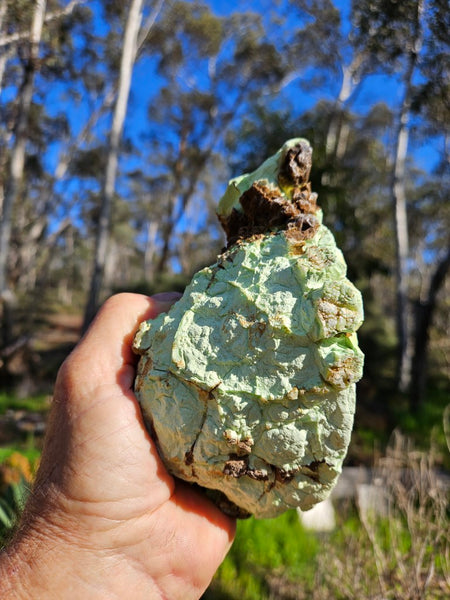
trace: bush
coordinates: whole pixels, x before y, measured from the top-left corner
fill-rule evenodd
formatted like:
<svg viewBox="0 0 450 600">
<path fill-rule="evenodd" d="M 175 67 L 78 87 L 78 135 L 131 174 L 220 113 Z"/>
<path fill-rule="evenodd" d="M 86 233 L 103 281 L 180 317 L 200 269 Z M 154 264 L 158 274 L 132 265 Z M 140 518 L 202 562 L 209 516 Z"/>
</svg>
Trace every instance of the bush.
<svg viewBox="0 0 450 600">
<path fill-rule="evenodd" d="M 33 461 L 24 455 L 18 452 L 11 452 L 5 460 L 0 465 L 0 546 L 4 545 L 12 534 L 19 520 L 30 490 L 37 466 L 37 461 Z"/>
<path fill-rule="evenodd" d="M 435 467 L 433 450 L 422 452 L 416 451 L 408 439 L 396 432 L 384 458 L 380 460 L 374 472 L 374 483 L 378 493 L 378 508 L 359 506 L 357 521 L 351 520 L 343 523 L 338 533 L 333 536 L 324 547 L 319 559 L 313 600 L 434 600 L 448 598 L 450 594 L 450 534 L 448 516 L 448 481 L 440 477 Z"/>
<path fill-rule="evenodd" d="M 218 571 L 209 589 L 203 596 L 203 600 L 268 600 L 274 598 L 301 600 L 305 597 L 302 592 L 311 586 L 314 580 L 314 562 L 320 544 L 316 536 L 303 528 L 295 511 L 290 511 L 275 519 L 265 520 L 250 519 L 243 521 L 239 521 L 236 538 L 228 555 Z"/>
<path fill-rule="evenodd" d="M 287 513 L 277 519 L 265 521 L 250 520 L 239 524 L 235 543 L 204 596 L 204 600 L 443 600 L 450 597 L 450 543 L 448 491 L 450 486 L 449 479 L 436 470 L 434 448 L 423 451 L 416 450 L 409 439 L 395 433 L 383 458 L 375 465 L 371 488 L 374 493 L 371 504 L 361 502 L 339 507 L 337 529 L 331 534 L 315 535 L 302 529 L 295 512 Z"/>
</svg>

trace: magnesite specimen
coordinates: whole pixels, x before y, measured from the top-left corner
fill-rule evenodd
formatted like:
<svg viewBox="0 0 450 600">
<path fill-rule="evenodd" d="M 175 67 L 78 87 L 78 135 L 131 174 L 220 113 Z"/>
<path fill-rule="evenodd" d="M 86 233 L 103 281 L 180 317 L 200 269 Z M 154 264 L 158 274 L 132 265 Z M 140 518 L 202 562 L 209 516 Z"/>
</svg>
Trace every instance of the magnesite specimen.
<svg viewBox="0 0 450 600">
<path fill-rule="evenodd" d="M 228 245 L 215 264 L 197 272 L 179 301 L 169 311 L 141 324 L 134 341 L 134 351 L 141 355 L 135 388 L 146 422 L 167 470 L 178 478 L 200 485 L 224 512 L 239 517 L 273 517 L 290 508 L 308 509 L 328 495 L 339 476 L 350 439 L 355 407 L 355 383 L 362 375 L 363 357 L 354 334 L 363 321 L 362 295 L 346 277 L 346 263 L 329 230 L 324 226 L 309 181 L 312 150 L 307 140 L 299 138 L 290 140 L 255 171 L 231 180 L 218 206 L 218 216 L 228 238 Z"/>
</svg>

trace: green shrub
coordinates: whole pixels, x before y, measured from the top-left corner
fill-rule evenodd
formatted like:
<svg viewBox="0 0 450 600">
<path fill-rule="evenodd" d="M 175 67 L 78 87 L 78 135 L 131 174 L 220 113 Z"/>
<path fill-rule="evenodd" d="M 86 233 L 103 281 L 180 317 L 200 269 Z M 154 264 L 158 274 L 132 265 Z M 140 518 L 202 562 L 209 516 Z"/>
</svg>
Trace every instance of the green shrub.
<svg viewBox="0 0 450 600">
<path fill-rule="evenodd" d="M 377 510 L 359 510 L 358 517 L 343 521 L 340 527 L 323 546 L 318 560 L 316 583 L 311 600 L 441 600 L 450 598 L 450 540 L 448 483 L 441 479 L 435 466 L 433 448 L 419 452 L 407 438 L 396 432 L 387 450 L 386 455 L 377 463 L 374 478 L 378 498 L 382 501 Z"/>
<path fill-rule="evenodd" d="M 375 465 L 373 482 L 378 496 L 382 501 L 377 510 L 364 509 L 351 502 L 337 507 L 337 529 L 330 534 L 316 535 L 303 529 L 294 511 L 273 520 L 257 521 L 252 519 L 239 523 L 235 543 L 204 596 L 205 600 L 440 600 L 450 598 L 450 542 L 448 481 L 441 478 L 437 469 L 433 447 L 420 452 L 407 437 L 395 433 L 386 453 Z"/>
<path fill-rule="evenodd" d="M 14 530 L 19 520 L 26 501 L 29 495 L 30 485 L 22 475 L 18 482 L 11 482 L 4 490 L 0 499 L 0 548 L 8 541 Z"/>
<path fill-rule="evenodd" d="M 8 409 L 17 410 L 21 410 L 33 412 L 46 412 L 49 408 L 50 404 L 48 395 L 41 394 L 39 395 L 22 398 L 18 398 L 10 393 L 0 392 L 0 414 L 4 414 Z"/>
<path fill-rule="evenodd" d="M 274 597 L 274 589 L 281 585 L 285 588 L 294 589 L 289 592 L 291 598 L 303 598 L 304 590 L 309 588 L 314 580 L 314 562 L 319 546 L 318 538 L 303 528 L 295 511 L 289 511 L 276 519 L 264 520 L 250 519 L 238 522 L 236 538 L 228 555 L 218 571 L 208 591 L 203 596 L 204 600 L 268 600 Z"/>
</svg>

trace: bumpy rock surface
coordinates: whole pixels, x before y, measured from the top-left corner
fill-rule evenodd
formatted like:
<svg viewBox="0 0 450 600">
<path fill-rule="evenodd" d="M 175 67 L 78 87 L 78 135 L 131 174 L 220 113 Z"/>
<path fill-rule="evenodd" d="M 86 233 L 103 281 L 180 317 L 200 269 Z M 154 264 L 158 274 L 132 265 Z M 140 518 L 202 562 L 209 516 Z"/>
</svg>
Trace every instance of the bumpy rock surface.
<svg viewBox="0 0 450 600">
<path fill-rule="evenodd" d="M 273 517 L 294 506 L 306 510 L 328 495 L 340 472 L 350 439 L 355 405 L 355 383 L 362 374 L 363 358 L 354 333 L 363 321 L 361 295 L 346 277 L 346 265 L 330 231 L 321 223 L 321 212 L 308 182 L 312 151 L 306 139 L 290 140 L 255 172 L 232 180 L 219 205 L 218 215 L 228 236 L 228 247 L 213 265 L 196 274 L 180 300 L 167 313 L 142 324 L 134 340 L 134 350 L 141 354 L 135 388 L 146 420 L 168 470 L 176 476 L 212 490 L 208 492 L 224 511 L 239 516 Z"/>
</svg>

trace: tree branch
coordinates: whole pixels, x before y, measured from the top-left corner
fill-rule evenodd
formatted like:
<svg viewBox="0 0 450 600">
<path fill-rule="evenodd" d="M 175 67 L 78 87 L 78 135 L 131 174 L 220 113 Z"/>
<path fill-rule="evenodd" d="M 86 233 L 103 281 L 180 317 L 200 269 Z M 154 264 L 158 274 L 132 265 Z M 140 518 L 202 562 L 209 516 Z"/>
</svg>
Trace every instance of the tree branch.
<svg viewBox="0 0 450 600">
<path fill-rule="evenodd" d="M 158 1 L 144 24 L 141 29 L 139 33 L 136 46 L 136 50 L 137 54 L 139 54 L 157 18 L 164 4 L 165 0 L 158 0 Z"/>
<path fill-rule="evenodd" d="M 70 15 L 77 6 L 86 2 L 88 0 L 70 0 L 69 4 L 63 9 L 59 11 L 49 12 L 45 17 L 44 22 L 44 26 L 51 22 L 59 19 L 66 16 Z M 29 30 L 24 30 L 26 31 L 17 32 L 4 37 L 0 39 L 0 47 L 4 47 L 21 41 L 28 38 L 30 34 Z"/>
</svg>

